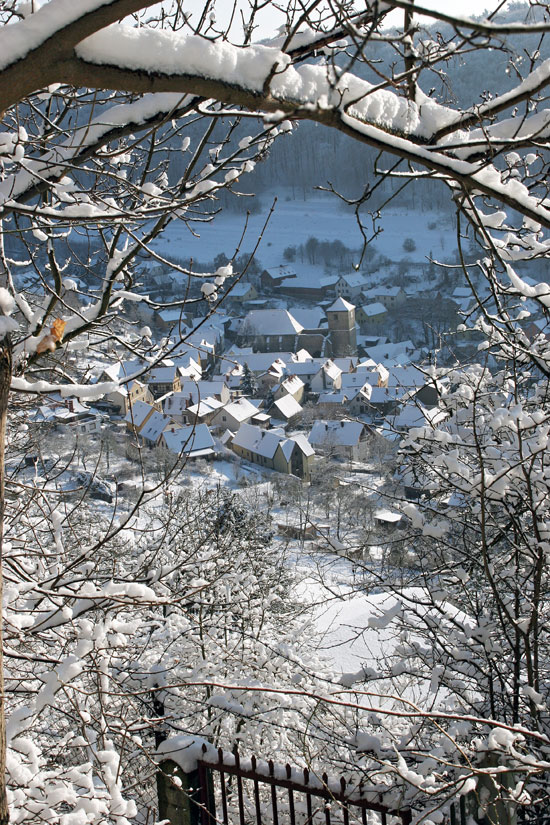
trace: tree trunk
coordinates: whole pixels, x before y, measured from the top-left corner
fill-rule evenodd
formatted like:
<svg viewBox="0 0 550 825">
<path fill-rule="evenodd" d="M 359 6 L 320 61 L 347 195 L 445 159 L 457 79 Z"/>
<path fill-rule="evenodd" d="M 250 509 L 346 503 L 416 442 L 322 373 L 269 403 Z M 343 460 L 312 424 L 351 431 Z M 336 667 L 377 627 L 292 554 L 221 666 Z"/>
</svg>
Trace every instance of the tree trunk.
<svg viewBox="0 0 550 825">
<path fill-rule="evenodd" d="M 0 607 L 2 603 L 2 591 L 3 587 L 2 570 L 3 533 L 5 503 L 4 496 L 5 452 L 7 413 L 12 370 L 12 351 L 10 337 L 6 335 L 0 343 Z M 3 661 L 3 624 L 0 616 L 0 825 L 7 825 L 9 818 L 6 790 L 6 730 Z"/>
</svg>

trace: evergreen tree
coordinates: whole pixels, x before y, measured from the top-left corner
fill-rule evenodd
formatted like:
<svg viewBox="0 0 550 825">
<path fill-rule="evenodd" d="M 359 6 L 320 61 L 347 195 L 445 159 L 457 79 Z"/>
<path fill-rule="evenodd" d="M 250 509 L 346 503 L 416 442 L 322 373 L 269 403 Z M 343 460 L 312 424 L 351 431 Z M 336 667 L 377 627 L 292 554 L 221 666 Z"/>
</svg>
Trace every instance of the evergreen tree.
<svg viewBox="0 0 550 825">
<path fill-rule="evenodd" d="M 245 363 L 243 368 L 244 374 L 241 383 L 241 387 L 245 395 L 253 396 L 257 393 L 258 387 L 257 381 L 255 375 L 250 369 L 247 363 Z"/>
</svg>

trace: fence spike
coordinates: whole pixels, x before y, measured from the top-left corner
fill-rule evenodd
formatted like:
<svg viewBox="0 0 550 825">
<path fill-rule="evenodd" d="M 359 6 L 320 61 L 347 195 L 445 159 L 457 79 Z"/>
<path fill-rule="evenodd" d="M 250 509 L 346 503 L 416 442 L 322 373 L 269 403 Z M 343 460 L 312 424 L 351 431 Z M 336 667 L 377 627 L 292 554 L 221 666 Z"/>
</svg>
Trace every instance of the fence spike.
<svg viewBox="0 0 550 825">
<path fill-rule="evenodd" d="M 223 750 L 220 746 L 220 748 L 218 748 L 218 763 L 221 765 L 223 765 Z"/>
<path fill-rule="evenodd" d="M 307 767 L 303 769 L 304 780 L 304 784 L 307 785 L 309 784 L 309 771 Z"/>
<path fill-rule="evenodd" d="M 285 767 L 286 771 L 287 778 L 290 780 L 291 779 L 292 771 L 291 765 L 287 763 Z"/>
<path fill-rule="evenodd" d="M 257 762 L 256 757 L 257 756 L 253 755 L 251 757 L 251 766 L 253 771 L 255 772 L 256 770 Z"/>
</svg>

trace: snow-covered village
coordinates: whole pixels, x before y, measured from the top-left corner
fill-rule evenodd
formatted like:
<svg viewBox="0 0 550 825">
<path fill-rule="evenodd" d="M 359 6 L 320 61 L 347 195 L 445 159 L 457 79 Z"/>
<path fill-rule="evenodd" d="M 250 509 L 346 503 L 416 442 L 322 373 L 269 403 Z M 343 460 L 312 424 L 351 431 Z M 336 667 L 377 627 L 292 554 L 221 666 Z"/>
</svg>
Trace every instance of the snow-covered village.
<svg viewBox="0 0 550 825">
<path fill-rule="evenodd" d="M 161 0 L 6 0 L 0 3 L 0 586 L 3 608 L 0 639 L 0 825 L 548 825 L 550 821 L 550 313 L 548 164 L 550 59 L 550 2 L 399 0 L 372 2 Z"/>
</svg>

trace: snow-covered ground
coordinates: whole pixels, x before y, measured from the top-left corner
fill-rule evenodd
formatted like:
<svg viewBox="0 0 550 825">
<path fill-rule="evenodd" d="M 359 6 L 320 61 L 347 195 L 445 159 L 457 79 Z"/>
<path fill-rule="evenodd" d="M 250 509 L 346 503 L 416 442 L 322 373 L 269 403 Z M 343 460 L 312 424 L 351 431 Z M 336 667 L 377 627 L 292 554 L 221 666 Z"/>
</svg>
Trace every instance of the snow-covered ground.
<svg viewBox="0 0 550 825">
<path fill-rule="evenodd" d="M 273 267 L 283 263 L 282 253 L 286 247 L 303 245 L 312 235 L 322 241 L 339 240 L 350 249 L 360 249 L 362 237 L 352 212 L 329 193 L 313 192 L 308 200 L 290 200 L 285 190 L 261 195 L 262 211 L 249 217 L 245 238 L 240 247 L 240 252 L 249 251 L 254 247 L 264 225 L 274 199 L 277 195 L 277 203 L 263 237 L 257 256 L 264 267 Z M 383 230 L 373 243 L 377 251 L 395 261 L 405 258 L 417 262 L 424 262 L 431 252 L 437 259 L 447 256 L 454 250 L 454 235 L 449 219 L 436 212 L 422 212 L 418 210 L 393 208 L 385 210 L 379 225 Z M 213 222 L 193 224 L 194 236 L 183 222 L 173 222 L 156 243 L 159 251 L 167 256 L 191 257 L 200 261 L 211 261 L 220 251 L 231 256 L 239 244 L 246 222 L 246 217 L 226 210 L 215 216 Z M 305 276 L 310 270 L 313 277 L 319 277 L 319 267 L 297 262 L 296 269 Z M 403 249 L 404 238 L 414 239 L 416 250 L 406 253 Z M 429 225 L 435 225 L 435 229 L 429 229 Z"/>
</svg>

